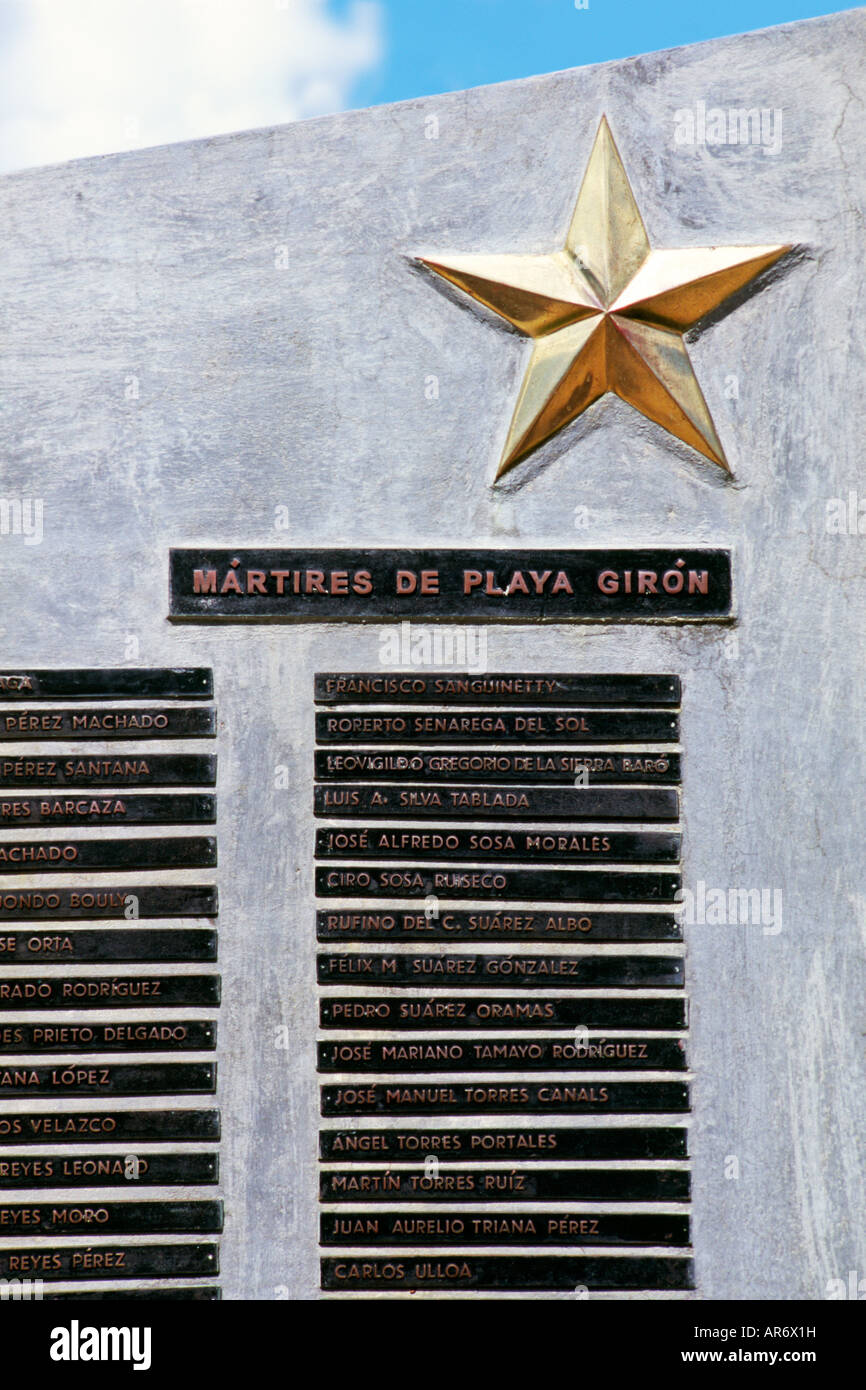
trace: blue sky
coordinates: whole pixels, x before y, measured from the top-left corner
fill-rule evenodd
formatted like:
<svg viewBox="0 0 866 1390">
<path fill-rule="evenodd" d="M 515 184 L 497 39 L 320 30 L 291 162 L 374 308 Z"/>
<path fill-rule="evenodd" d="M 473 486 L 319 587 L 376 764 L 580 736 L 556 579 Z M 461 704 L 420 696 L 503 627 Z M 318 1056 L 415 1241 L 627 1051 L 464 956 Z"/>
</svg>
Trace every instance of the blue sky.
<svg viewBox="0 0 866 1390">
<path fill-rule="evenodd" d="M 588 0 L 584 10 L 572 0 L 0 0 L 0 172 L 281 123 L 341 110 L 511 79 L 640 53 L 830 12 L 846 6 L 814 0 L 733 0 L 714 10 L 694 0 Z"/>
<path fill-rule="evenodd" d="M 359 106 L 506 80 L 676 46 L 834 12 L 854 6 L 810 0 L 731 0 L 711 6 L 698 0 L 588 0 L 588 9 L 578 9 L 572 0 L 384 0 L 384 56 L 380 69 L 359 79 L 354 95 Z M 346 5 L 334 4 L 337 13 Z"/>
</svg>

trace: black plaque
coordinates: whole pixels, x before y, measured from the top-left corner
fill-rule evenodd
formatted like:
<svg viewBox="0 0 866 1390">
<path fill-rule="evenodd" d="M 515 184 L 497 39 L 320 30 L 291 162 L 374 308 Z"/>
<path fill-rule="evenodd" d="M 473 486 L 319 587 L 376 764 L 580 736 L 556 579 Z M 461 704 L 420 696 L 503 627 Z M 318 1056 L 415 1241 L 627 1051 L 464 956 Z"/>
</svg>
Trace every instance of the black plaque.
<svg viewBox="0 0 866 1390">
<path fill-rule="evenodd" d="M 690 1193 L 690 1175 L 685 1169 L 597 1169 L 534 1169 L 478 1168 L 429 1173 L 422 1169 L 323 1169 L 320 1175 L 320 1201 L 328 1203 L 371 1203 L 434 1202 L 457 1203 L 600 1201 L 688 1201 Z"/>
<path fill-rule="evenodd" d="M 531 902 L 546 901 L 582 903 L 674 902 L 681 888 L 681 877 L 668 872 L 637 872 L 560 869 L 554 870 L 447 869 L 415 865 L 386 870 L 367 863 L 334 867 L 318 867 L 315 874 L 316 894 L 321 897 L 425 898 L 433 896 L 445 899 L 468 899 Z"/>
<path fill-rule="evenodd" d="M 393 1257 L 331 1257 L 321 1261 L 321 1283 L 325 1292 L 354 1292 L 414 1291 L 426 1289 L 465 1291 L 521 1291 L 572 1292 L 577 1289 L 600 1290 L 688 1290 L 694 1287 L 692 1260 L 674 1257 L 580 1256 L 553 1255 L 531 1256 L 402 1256 L 398 1253 Z"/>
<path fill-rule="evenodd" d="M 50 932 L 40 929 L 5 931 L 0 927 L 0 964 L 56 965 L 101 963 L 214 962 L 217 958 L 217 932 L 204 928 L 87 929 L 77 927 Z"/>
<path fill-rule="evenodd" d="M 220 1001 L 220 975 L 149 975 L 62 977 L 53 974 L 48 977 L 7 976 L 0 979 L 0 1010 L 101 1009 L 121 1007 L 150 1008 L 197 1006 L 217 1006 Z"/>
<path fill-rule="evenodd" d="M 19 1054 L 99 1052 L 144 1052 L 211 1051 L 216 1049 L 216 1024 L 210 1021 L 192 1020 L 161 1020 L 145 1022 L 112 1022 L 0 1023 L 0 1056 Z"/>
<path fill-rule="evenodd" d="M 318 1044 L 318 1068 L 319 1072 L 409 1074 L 458 1072 L 462 1073 L 543 1071 L 548 1072 L 588 1070 L 605 1073 L 612 1070 L 684 1071 L 686 1067 L 684 1044 L 680 1039 L 626 1038 L 593 1038 L 577 1040 L 566 1036 L 552 1039 L 523 1036 L 505 1038 L 499 1036 L 487 1038 L 455 1039 L 424 1039 L 380 1041 L 371 1039 L 329 1040 Z"/>
<path fill-rule="evenodd" d="M 552 1162 L 573 1160 L 686 1159 L 688 1131 L 684 1128 L 588 1127 L 552 1128 L 514 1126 L 509 1129 L 467 1128 L 437 1129 L 320 1129 L 320 1157 L 325 1162 L 418 1161 L 434 1155 L 439 1162 L 477 1161 L 486 1159 Z"/>
<path fill-rule="evenodd" d="M 689 1246 L 689 1217 L 680 1214 L 612 1213 L 593 1211 L 549 1211 L 475 1213 L 458 1209 L 442 1211 L 324 1213 L 320 1219 L 320 1244 L 324 1246 L 374 1247 L 503 1246 L 507 1247 L 642 1246 Z"/>
<path fill-rule="evenodd" d="M 92 699 L 207 699 L 213 696 L 212 670 L 205 668 L 118 668 L 38 669 L 21 668 L 0 672 L 0 700 L 16 700 L 28 698 L 38 701 Z"/>
<path fill-rule="evenodd" d="M 219 1175 L 218 1158 L 215 1153 L 149 1153 L 140 1155 L 124 1153 L 107 1154 L 103 1153 L 69 1154 L 59 1153 L 0 1157 L 0 1189 L 20 1189 L 120 1186 L 134 1191 L 139 1186 L 187 1186 L 216 1184 Z"/>
<path fill-rule="evenodd" d="M 0 844 L 0 873 L 29 874 L 53 872 L 75 872 L 112 871 L 119 868 L 136 870 L 166 868 L 197 868 L 214 866 L 217 862 L 216 838 L 212 837 L 155 836 L 150 838 L 31 841 L 5 841 Z"/>
<path fill-rule="evenodd" d="M 681 697 L 680 677 L 668 674 L 485 673 L 481 674 L 442 672 L 431 674 L 414 671 L 410 673 L 366 672 L 318 673 L 314 681 L 314 699 L 319 704 L 397 704 L 468 705 L 489 704 L 497 707 L 512 705 L 548 705 L 679 706 Z"/>
<path fill-rule="evenodd" d="M 221 1232 L 223 1223 L 222 1203 L 217 1201 L 148 1202 L 126 1201 L 120 1202 L 89 1199 L 85 1202 L 0 1204 L 0 1232 L 57 1237 L 81 1238 L 82 1234 L 207 1234 Z"/>
<path fill-rule="evenodd" d="M 216 733 L 215 712 L 211 707 L 197 707 L 139 708 L 92 708 L 4 710 L 0 713 L 0 746 L 9 741 L 88 740 L 95 739 L 136 741 L 144 739 L 183 737 L 214 737 Z"/>
<path fill-rule="evenodd" d="M 18 1064 L 0 1064 L 0 1099 L 20 1100 L 34 1096 L 54 1098 L 86 1096 L 97 1097 L 109 1096 L 212 1094 L 216 1087 L 216 1065 L 212 1063 L 107 1064 L 81 1061 L 48 1065 Z"/>
<path fill-rule="evenodd" d="M 680 754 L 664 750 L 651 753 L 573 748 L 567 751 L 527 749 L 479 748 L 398 750 L 355 747 L 349 748 L 322 748 L 315 750 L 315 776 L 321 781 L 401 782 L 428 781 L 478 785 L 555 783 L 574 785 L 578 776 L 585 777 L 589 786 L 620 784 L 679 784 L 681 773 Z"/>
<path fill-rule="evenodd" d="M 169 1110 L 61 1111 L 23 1113 L 0 1111 L 0 1145 L 27 1145 L 69 1143 L 80 1144 L 107 1143 L 126 1146 L 139 1143 L 186 1141 L 218 1141 L 220 1137 L 220 1116 L 218 1111 L 177 1108 Z"/>
<path fill-rule="evenodd" d="M 128 825 L 163 824 L 169 825 L 209 823 L 216 821 L 216 798 L 209 794 L 177 794 L 171 795 L 79 792 L 63 795 L 46 793 L 37 796 L 0 797 L 0 828 L 38 826 L 93 825 L 121 828 Z"/>
<path fill-rule="evenodd" d="M 315 787 L 314 812 L 318 817 L 389 818 L 496 821 L 677 821 L 679 814 L 679 795 L 672 787 L 596 789 L 591 787 L 553 788 L 472 785 L 451 787 L 444 785 L 408 785 L 360 787 L 348 783 Z"/>
<path fill-rule="evenodd" d="M 47 887 L 20 889 L 0 887 L 0 927 L 5 921 L 45 920 L 138 919 L 184 917 L 215 917 L 218 912 L 218 895 L 215 885 L 156 885 L 89 887 Z"/>
<path fill-rule="evenodd" d="M 429 549 L 196 549 L 170 550 L 170 618 L 281 621 L 437 619 L 519 622 L 705 620 L 728 618 L 731 612 L 731 552 L 714 549 Z"/>
<path fill-rule="evenodd" d="M 548 1082 L 433 1082 L 408 1078 L 395 1082 L 371 1084 L 365 1079 L 348 1084 L 322 1086 L 321 1112 L 328 1117 L 371 1115 L 519 1114 L 546 1114 L 554 1117 L 570 1114 L 675 1114 L 689 1110 L 689 1087 L 681 1081 L 598 1082 L 556 1078 Z"/>
<path fill-rule="evenodd" d="M 673 916 L 659 913 L 597 911 L 587 912 L 506 908 L 472 912 L 443 910 L 435 916 L 424 911 L 394 910 L 325 910 L 316 913 L 317 938 L 321 942 L 358 941 L 375 942 L 410 941 L 424 944 L 446 941 L 462 944 L 483 941 L 519 943 L 544 941 L 555 944 L 619 941 L 680 941 L 682 936 L 681 925 Z"/>
<path fill-rule="evenodd" d="M 514 1028 L 537 1030 L 548 1028 L 635 1029 L 647 1031 L 665 1031 L 684 1028 L 686 1024 L 685 1000 L 669 998 L 647 999 L 612 998 L 592 995 L 586 998 L 506 998 L 434 996 L 393 998 L 348 996 L 327 996 L 320 1000 L 320 1026 L 324 1029 L 363 1031 L 374 1029 L 393 1031 L 476 1030 Z"/>
<path fill-rule="evenodd" d="M 556 828 L 531 830 L 515 827 L 472 830 L 459 827 L 370 827 L 349 825 L 317 829 L 315 851 L 317 859 L 372 859 L 378 861 L 432 860 L 450 862 L 493 862 L 497 864 L 529 861 L 611 863 L 676 863 L 680 856 L 680 835 L 666 831 L 587 831 Z"/>
<path fill-rule="evenodd" d="M 219 1272 L 218 1246 L 214 1244 L 185 1244 L 163 1243 L 154 1245 L 137 1245 L 122 1247 L 109 1244 L 77 1247 L 33 1247 L 26 1249 L 0 1249 L 0 1277 L 51 1280 L 94 1280 L 144 1278 L 212 1276 Z"/>
<path fill-rule="evenodd" d="M 487 742 L 498 744 L 581 744 L 624 743 L 628 744 L 677 743 L 679 736 L 678 714 L 657 710 L 613 711 L 592 709 L 539 709 L 516 712 L 509 710 L 369 711 L 327 710 L 315 715 L 316 737 L 319 744 L 382 744 L 468 745 Z"/>
<path fill-rule="evenodd" d="M 415 985 L 451 987 L 550 988 L 682 988 L 684 979 L 683 958 L 679 956 L 579 956 L 558 953 L 541 955 L 463 954 L 364 954 L 348 952 L 334 955 L 318 954 L 318 982 L 329 984 Z"/>
<path fill-rule="evenodd" d="M 134 1300 L 147 1301 L 196 1301 L 207 1302 L 220 1300 L 222 1291 L 216 1286 L 191 1286 L 183 1288 L 170 1285 L 158 1288 L 115 1290 L 79 1290 L 72 1292 L 43 1292 L 42 1301 L 130 1301 Z"/>
<path fill-rule="evenodd" d="M 65 788 L 69 789 L 138 786 L 215 786 L 217 761 L 215 754 L 125 754 L 117 752 L 109 756 L 99 753 L 53 757 L 28 755 L 0 757 L 0 788 Z"/>
</svg>

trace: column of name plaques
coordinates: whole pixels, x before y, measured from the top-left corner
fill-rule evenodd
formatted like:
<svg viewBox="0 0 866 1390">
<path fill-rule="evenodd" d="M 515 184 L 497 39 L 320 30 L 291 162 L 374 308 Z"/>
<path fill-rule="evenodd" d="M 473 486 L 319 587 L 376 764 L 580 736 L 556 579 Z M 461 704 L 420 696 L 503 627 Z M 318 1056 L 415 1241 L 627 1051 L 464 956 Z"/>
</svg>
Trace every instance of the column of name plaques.
<svg viewBox="0 0 866 1390">
<path fill-rule="evenodd" d="M 222 1203 L 209 1196 L 219 1182 L 219 1113 L 195 1099 L 214 1095 L 220 978 L 213 968 L 217 955 L 216 835 L 216 721 L 211 670 L 202 668 L 38 670 L 0 672 L 0 1277 L 8 1296 L 48 1299 L 217 1298 L 218 1244 L 209 1238 L 222 1231 Z"/>
<path fill-rule="evenodd" d="M 423 672 L 316 675 L 315 836 L 321 1089 L 320 1169 L 322 1288 L 331 1293 L 489 1292 L 610 1293 L 691 1289 L 685 997 L 681 927 L 674 914 L 680 883 L 680 681 L 672 675 L 464 674 Z"/>
</svg>

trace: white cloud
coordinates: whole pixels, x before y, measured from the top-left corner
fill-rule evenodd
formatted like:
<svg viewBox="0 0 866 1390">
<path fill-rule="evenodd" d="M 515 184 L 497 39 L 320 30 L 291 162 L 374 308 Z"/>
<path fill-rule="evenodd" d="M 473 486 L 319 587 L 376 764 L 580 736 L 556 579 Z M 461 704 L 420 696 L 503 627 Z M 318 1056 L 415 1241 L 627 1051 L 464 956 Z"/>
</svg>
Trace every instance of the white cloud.
<svg viewBox="0 0 866 1390">
<path fill-rule="evenodd" d="M 355 82 L 376 67 L 382 56 L 381 5 L 373 0 L 356 0 L 339 16 L 322 0 L 0 0 L 0 168 L 13 169 L 272 124 L 342 109 L 349 103 Z"/>
</svg>

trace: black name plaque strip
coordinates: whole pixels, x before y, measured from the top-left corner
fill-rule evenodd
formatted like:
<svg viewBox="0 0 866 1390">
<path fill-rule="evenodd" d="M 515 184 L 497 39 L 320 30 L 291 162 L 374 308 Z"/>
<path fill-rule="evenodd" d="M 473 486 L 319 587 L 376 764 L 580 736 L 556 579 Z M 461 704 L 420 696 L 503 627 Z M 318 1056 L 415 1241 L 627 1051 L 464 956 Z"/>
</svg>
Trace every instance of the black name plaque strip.
<svg viewBox="0 0 866 1390">
<path fill-rule="evenodd" d="M 73 928 L 62 931 L 27 930 L 5 931 L 0 926 L 0 964 L 45 965 L 49 964 L 214 962 L 217 958 L 217 932 L 203 928 L 145 929 Z"/>
<path fill-rule="evenodd" d="M 473 1030 L 520 1027 L 529 1030 L 557 1027 L 570 1029 L 573 1033 L 574 1028 L 658 1031 L 682 1029 L 686 1026 L 685 1000 L 672 998 L 634 999 L 592 995 L 578 998 L 547 998 L 429 997 L 323 997 L 320 1001 L 320 1025 L 323 1029 L 364 1030 Z"/>
<path fill-rule="evenodd" d="M 170 1285 L 156 1288 L 137 1289 L 79 1290 L 72 1292 L 44 1292 L 42 1301 L 131 1301 L 135 1300 L 148 1301 L 221 1301 L 221 1292 L 218 1287 L 192 1286 L 184 1288 Z"/>
<path fill-rule="evenodd" d="M 576 870 L 518 870 L 481 869 L 455 870 L 414 866 L 391 870 L 360 864 L 338 867 L 318 867 L 315 874 L 316 892 L 321 897 L 349 897 L 397 898 L 434 896 L 449 899 L 472 899 L 522 901 L 566 901 L 576 903 L 605 902 L 675 902 L 681 889 L 681 877 L 665 872 L 643 872 Z"/>
<path fill-rule="evenodd" d="M 106 1009 L 119 1007 L 148 1008 L 195 1006 L 217 1006 L 220 1001 L 220 976 L 215 974 L 201 975 L 178 974 L 159 976 L 132 975 L 128 976 L 46 977 L 26 977 L 12 976 L 0 978 L 0 1010 Z"/>
<path fill-rule="evenodd" d="M 313 812 L 319 817 L 353 817 L 392 818 L 399 815 L 412 819 L 461 819 L 487 821 L 533 820 L 552 821 L 677 821 L 680 814 L 678 793 L 672 788 L 620 788 L 596 790 L 589 787 L 551 788 L 465 786 L 449 787 L 445 785 L 358 787 L 348 783 L 316 787 Z"/>
<path fill-rule="evenodd" d="M 216 1049 L 216 1024 L 209 1021 L 189 1020 L 185 1021 L 36 1023 L 0 1023 L 0 1055 L 81 1052 L 141 1052 L 212 1051 Z"/>
<path fill-rule="evenodd" d="M 682 956 L 568 956 L 557 953 L 541 955 L 464 954 L 446 955 L 344 953 L 337 955 L 318 954 L 317 967 L 319 983 L 335 984 L 428 985 L 508 988 L 521 987 L 618 988 L 682 988 L 684 976 Z"/>
<path fill-rule="evenodd" d="M 215 755 L 176 754 L 155 754 L 124 756 L 117 754 L 107 757 L 96 754 L 85 756 L 77 755 L 54 758 L 41 756 L 0 757 L 0 788 L 91 788 L 137 786 L 215 786 L 217 764 Z"/>
<path fill-rule="evenodd" d="M 434 916 L 422 911 L 319 911 L 316 915 L 317 940 L 327 943 L 343 941 L 389 942 L 393 941 L 475 943 L 480 942 L 538 942 L 559 943 L 630 941 L 680 941 L 682 933 L 680 922 L 667 914 L 600 912 L 586 913 L 508 909 L 501 911 L 464 912 L 443 910 Z"/>
<path fill-rule="evenodd" d="M 688 1290 L 694 1287 L 692 1260 L 678 1257 L 578 1256 L 517 1256 L 513 1257 L 448 1255 L 439 1257 L 398 1255 L 394 1258 L 329 1257 L 321 1261 L 321 1283 L 324 1291 L 345 1292 L 413 1292 L 423 1290 L 481 1291 L 572 1292 L 578 1288 L 599 1291 L 662 1290 Z"/>
<path fill-rule="evenodd" d="M 103 1154 L 48 1154 L 0 1157 L 0 1189 L 23 1189 L 120 1186 L 134 1190 L 137 1186 L 181 1186 L 212 1185 L 217 1183 L 219 1174 L 218 1159 L 216 1153 L 149 1153 L 145 1155 Z"/>
<path fill-rule="evenodd" d="M 0 1145 L 11 1145 L 116 1143 L 120 1144 L 186 1141 L 218 1141 L 220 1137 L 220 1116 L 218 1111 L 177 1108 L 169 1110 L 64 1111 L 23 1113 L 0 1112 Z"/>
<path fill-rule="evenodd" d="M 0 1204 L 0 1234 L 61 1237 L 68 1236 L 80 1238 L 83 1232 L 111 1234 L 203 1234 L 218 1233 L 222 1230 L 223 1218 L 222 1203 L 216 1201 L 184 1202 L 88 1201 L 86 1205 L 68 1203 Z"/>
<path fill-rule="evenodd" d="M 19 889 L 0 887 L 0 922 L 34 920 L 137 919 L 187 917 L 215 917 L 218 912 L 218 895 L 215 885 L 175 885 L 150 884 L 133 886 L 87 887 L 54 887 Z"/>
<path fill-rule="evenodd" d="M 443 673 L 431 674 L 415 671 L 410 674 L 341 672 L 316 674 L 314 682 L 314 700 L 320 704 L 399 704 L 462 705 L 491 704 L 496 706 L 548 704 L 552 705 L 679 706 L 681 697 L 681 683 L 678 677 L 668 674 L 633 674 Z"/>
<path fill-rule="evenodd" d="M 635 744 L 676 743 L 679 738 L 678 715 L 666 711 L 550 710 L 516 711 L 467 710 L 457 713 L 445 711 L 380 711 L 374 712 L 325 711 L 316 713 L 316 737 L 320 744 L 390 743 L 399 744 L 471 744 L 479 742 L 529 744 L 621 743 Z"/>
<path fill-rule="evenodd" d="M 0 701 L 28 698 L 38 701 L 104 699 L 207 699 L 213 696 L 212 670 L 205 668 L 133 668 L 21 669 L 0 672 Z"/>
<path fill-rule="evenodd" d="M 83 824 L 115 827 L 124 825 L 213 823 L 216 818 L 216 798 L 210 794 L 147 795 L 89 792 L 72 796 L 0 797 L 0 828 Z"/>
<path fill-rule="evenodd" d="M 677 863 L 680 853 L 680 838 L 678 834 L 660 831 L 579 831 L 554 829 L 537 831 L 514 828 L 502 830 L 465 830 L 461 828 L 422 828 L 335 826 L 316 830 L 315 854 L 318 859 L 424 860 L 517 862 L 543 860 L 550 862 Z"/>
<path fill-rule="evenodd" d="M 680 1071 L 686 1068 L 684 1045 L 680 1039 L 603 1038 L 582 1040 L 496 1037 L 465 1040 L 449 1039 L 398 1041 L 355 1040 L 322 1042 L 318 1044 L 318 1071 L 323 1072 L 356 1073 L 426 1073 L 542 1070 L 548 1072 L 589 1070 L 595 1072 L 622 1070 Z"/>
<path fill-rule="evenodd" d="M 171 549 L 169 617 L 201 620 L 392 621 L 405 618 L 525 622 L 719 620 L 731 615 L 731 560 L 729 551 L 692 547 L 681 549 L 379 549 Z"/>
<path fill-rule="evenodd" d="M 69 841 L 5 841 L 0 844 L 0 873 L 15 874 L 25 873 L 110 871 L 120 868 L 136 870 L 166 868 L 197 868 L 214 866 L 217 861 L 216 839 L 212 837 L 165 836 L 133 839 L 92 839 Z"/>
<path fill-rule="evenodd" d="M 82 708 L 47 710 L 37 709 L 0 711 L 0 746 L 9 741 L 86 740 L 133 740 L 181 737 L 214 737 L 216 732 L 215 711 L 207 707 L 174 707 L 165 709 L 151 708 Z"/>
<path fill-rule="evenodd" d="M 356 1084 L 323 1086 L 321 1098 L 322 1114 L 326 1116 L 390 1115 L 501 1114 L 673 1114 L 687 1111 L 689 1107 L 688 1086 L 681 1082 L 659 1081 L 635 1082 L 609 1082 L 570 1081 L 557 1078 L 549 1082 L 493 1083 L 447 1082 L 443 1084 L 407 1081 L 371 1084 L 362 1079 Z"/>
<path fill-rule="evenodd" d="M 530 1246 L 534 1247 L 602 1245 L 607 1246 L 687 1246 L 689 1242 L 689 1217 L 677 1214 L 611 1214 L 588 1211 L 550 1211 L 474 1213 L 457 1209 L 430 1213 L 406 1213 L 383 1211 L 372 1213 L 324 1213 L 320 1219 L 320 1243 L 324 1246 L 372 1247 L 477 1246 Z"/>
<path fill-rule="evenodd" d="M 571 1160 L 686 1159 L 688 1155 L 686 1128 L 576 1127 L 552 1130 L 529 1126 L 509 1129 L 466 1128 L 438 1129 L 357 1129 L 347 1130 L 324 1128 L 320 1130 L 320 1157 L 325 1162 L 339 1163 L 383 1160 L 415 1162 L 433 1155 L 441 1162 L 491 1159 L 502 1160 Z"/>
<path fill-rule="evenodd" d="M 320 1175 L 320 1198 L 323 1203 L 412 1202 L 438 1202 L 647 1201 L 687 1202 L 690 1194 L 690 1175 L 686 1170 L 653 1168 L 589 1169 L 485 1169 L 480 1167 L 469 1170 L 451 1169 L 433 1174 L 422 1169 L 351 1169 L 345 1172 L 325 1168 Z"/>
<path fill-rule="evenodd" d="M 218 1246 L 214 1244 L 165 1244 L 119 1247 L 109 1244 L 55 1249 L 42 1247 L 22 1249 L 0 1249 L 0 1278 L 35 1278 L 58 1281 L 81 1279 L 86 1280 L 212 1276 L 219 1272 Z M 80 1229 L 75 1233 L 80 1237 L 83 1233 Z"/>
<path fill-rule="evenodd" d="M 28 1064 L 0 1064 L 0 1098 L 19 1098 L 29 1096 L 113 1096 L 211 1094 L 216 1090 L 216 1066 L 212 1063 L 145 1064 L 106 1064 L 83 1060 L 46 1066 Z"/>
<path fill-rule="evenodd" d="M 456 752 L 424 749 L 397 751 L 372 748 L 324 748 L 315 751 L 315 776 L 320 782 L 341 781 L 429 782 L 472 783 L 479 786 L 502 784 L 566 783 L 575 785 L 577 777 L 585 777 L 587 787 L 624 783 L 679 784 L 681 774 L 680 754 L 668 751 L 623 753 L 610 750 L 574 749 L 569 751 L 466 748 Z"/>
</svg>

